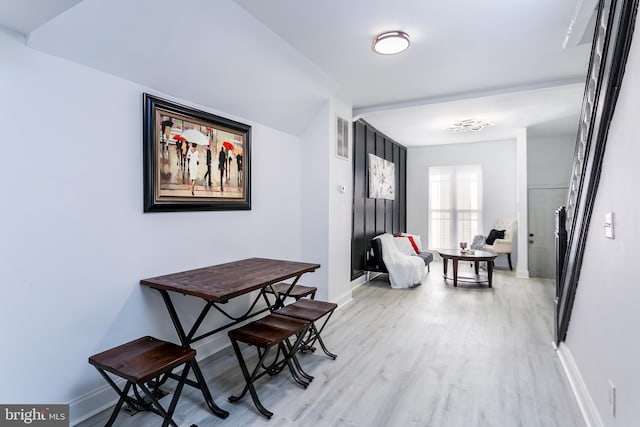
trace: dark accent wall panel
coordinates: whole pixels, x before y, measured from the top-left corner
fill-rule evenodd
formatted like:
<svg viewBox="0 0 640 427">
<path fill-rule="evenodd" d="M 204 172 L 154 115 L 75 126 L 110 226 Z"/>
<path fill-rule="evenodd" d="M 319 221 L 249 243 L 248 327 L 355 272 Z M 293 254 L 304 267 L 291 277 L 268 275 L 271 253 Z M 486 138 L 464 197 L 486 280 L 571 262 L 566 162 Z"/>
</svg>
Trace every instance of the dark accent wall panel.
<svg viewBox="0 0 640 427">
<path fill-rule="evenodd" d="M 385 200 L 385 225 L 384 230 L 391 230 L 393 233 L 393 219 L 394 215 L 393 206 L 396 199 L 397 201 L 397 194 L 394 200 Z M 396 163 L 396 160 L 394 156 L 393 146 L 393 142 L 385 138 L 385 158 L 390 161 Z M 399 182 L 396 178 L 395 182 Z"/>
<path fill-rule="evenodd" d="M 386 136 L 363 120 L 359 120 L 353 124 L 353 190 L 351 270 L 351 280 L 365 274 L 372 238 L 377 235 L 386 232 L 393 233 L 406 231 L 406 148 Z M 396 188 L 394 200 L 372 199 L 368 198 L 368 153 L 370 153 L 395 163 Z"/>
<path fill-rule="evenodd" d="M 366 237 L 370 230 L 376 230 L 377 204 L 377 200 L 368 198 L 368 177 L 367 173 L 368 169 L 368 153 L 376 153 L 376 135 L 375 130 L 368 126 L 365 129 L 365 145 L 366 147 L 364 156 L 365 158 L 365 172 L 363 175 L 364 186 L 365 190 L 363 195 L 365 202 L 365 209 L 364 213 L 365 219 L 365 229 L 363 237 L 365 240 L 365 249 L 370 245 L 366 241 Z"/>
<path fill-rule="evenodd" d="M 407 163 L 406 148 L 403 147 L 401 154 L 398 160 L 398 164 L 400 165 L 400 178 L 399 182 L 404 183 L 399 188 L 399 201 L 400 199 L 399 207 L 400 211 L 398 214 L 400 223 L 399 232 L 406 232 L 406 206 L 407 196 L 406 198 L 407 190 L 406 186 L 407 178 Z"/>
<path fill-rule="evenodd" d="M 375 211 L 376 216 L 375 229 L 376 234 L 380 234 L 385 232 L 385 214 L 386 200 L 382 199 L 375 199 L 376 206 Z M 385 143 L 384 136 L 376 131 L 375 132 L 375 151 L 371 152 L 381 158 L 386 158 L 384 153 Z"/>
<path fill-rule="evenodd" d="M 354 123 L 353 142 L 353 175 L 361 177 L 365 175 L 367 166 L 366 157 L 365 130 L 364 124 L 357 122 Z M 364 265 L 365 243 L 364 237 L 365 233 L 365 215 L 353 215 L 352 222 L 352 256 L 351 265 Z M 352 212 L 364 212 L 367 191 L 364 179 L 354 179 L 353 188 L 353 203 Z"/>
</svg>

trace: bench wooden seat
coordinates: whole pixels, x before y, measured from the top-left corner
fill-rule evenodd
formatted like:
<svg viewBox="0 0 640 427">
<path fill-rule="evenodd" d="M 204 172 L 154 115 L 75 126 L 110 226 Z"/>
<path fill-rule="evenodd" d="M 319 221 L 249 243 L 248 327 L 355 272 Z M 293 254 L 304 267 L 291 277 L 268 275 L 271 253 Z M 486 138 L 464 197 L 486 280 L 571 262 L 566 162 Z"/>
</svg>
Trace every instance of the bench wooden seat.
<svg viewBox="0 0 640 427">
<path fill-rule="evenodd" d="M 195 359 L 196 351 L 148 336 L 146 336 L 89 357 L 89 363 L 93 365 L 117 393 L 120 397 L 106 426 L 112 425 L 124 403 L 156 413 L 164 418 L 163 427 L 170 425 L 178 427 L 172 416 L 191 366 L 191 362 Z M 184 364 L 182 375 L 176 378 L 178 383 L 168 410 L 164 409 L 159 403 L 155 395 L 150 389 L 154 390 L 170 376 L 173 369 Z M 116 385 L 107 372 L 127 380 L 126 384 L 122 389 Z M 135 397 L 127 395 L 133 385 Z M 136 387 L 140 387 L 146 398 L 141 397 Z M 152 381 L 164 375 L 164 380 L 158 381 Z"/>
<path fill-rule="evenodd" d="M 293 298 L 297 300 L 308 296 L 312 299 L 314 299 L 317 288 L 303 285 L 295 285 L 288 294 L 287 296 Z M 279 283 L 271 286 L 278 293 L 283 295 L 287 293 L 292 284 L 284 283 Z"/>
<path fill-rule="evenodd" d="M 269 419 L 274 414 L 265 408 L 260 401 L 254 386 L 255 381 L 266 374 L 274 375 L 282 370 L 284 366 L 288 367 L 294 380 L 299 384 L 306 388 L 313 378 L 302 370 L 295 356 L 296 351 L 309 327 L 309 322 L 276 314 L 270 314 L 262 318 L 251 322 L 241 327 L 227 332 L 241 368 L 246 383 L 240 395 L 228 397 L 230 402 L 237 402 L 249 392 L 258 411 Z M 239 346 L 239 342 L 258 348 L 259 361 L 250 373 Z M 278 349 L 278 353 L 273 361 L 267 365 L 266 358 L 270 351 L 274 347 Z M 288 338 L 296 336 L 295 344 L 291 344 Z M 283 355 L 282 360 L 277 356 Z"/>
<path fill-rule="evenodd" d="M 317 341 L 326 355 L 333 359 L 337 359 L 337 355 L 329 351 L 326 347 L 321 337 L 321 333 L 326 325 L 329 319 L 337 307 L 337 304 L 323 301 L 307 299 L 301 299 L 278 310 L 275 313 L 282 315 L 303 320 L 310 322 L 310 326 L 307 335 L 303 340 L 300 347 L 301 351 L 307 351 L 311 352 L 315 351 L 314 343 Z M 320 328 L 317 328 L 316 322 L 326 316 L 326 317 Z"/>
</svg>

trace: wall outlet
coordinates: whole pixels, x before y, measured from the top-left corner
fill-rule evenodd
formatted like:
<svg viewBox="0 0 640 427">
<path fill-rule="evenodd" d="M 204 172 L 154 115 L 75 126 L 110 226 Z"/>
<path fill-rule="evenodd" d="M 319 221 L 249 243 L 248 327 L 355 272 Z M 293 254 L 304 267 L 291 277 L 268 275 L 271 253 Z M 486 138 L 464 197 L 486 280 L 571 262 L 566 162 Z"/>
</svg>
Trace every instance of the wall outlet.
<svg viewBox="0 0 640 427">
<path fill-rule="evenodd" d="M 609 386 L 609 391 L 608 395 L 609 397 L 609 405 L 611 413 L 612 416 L 615 417 L 616 405 L 616 390 L 614 385 L 610 379 L 608 380 Z"/>
</svg>

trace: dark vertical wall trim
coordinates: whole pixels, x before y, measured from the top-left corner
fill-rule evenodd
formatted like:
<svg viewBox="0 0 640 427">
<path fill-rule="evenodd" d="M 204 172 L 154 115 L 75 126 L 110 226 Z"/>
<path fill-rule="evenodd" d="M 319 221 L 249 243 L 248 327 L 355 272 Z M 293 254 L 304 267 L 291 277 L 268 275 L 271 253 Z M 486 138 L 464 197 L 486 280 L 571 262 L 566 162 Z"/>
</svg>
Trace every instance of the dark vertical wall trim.
<svg viewBox="0 0 640 427">
<path fill-rule="evenodd" d="M 386 200 L 382 199 L 375 199 L 376 209 L 375 207 L 376 217 L 376 229 L 375 227 L 376 234 L 384 233 L 385 227 L 385 213 Z M 374 130 L 375 134 L 375 151 L 372 153 L 382 158 L 386 158 L 384 151 L 385 146 L 384 135 L 383 135 Z"/>
<path fill-rule="evenodd" d="M 406 184 L 407 180 L 407 163 L 406 148 L 402 147 L 399 158 L 398 163 L 400 166 L 400 178 L 398 182 L 402 182 L 404 184 L 399 187 L 399 212 L 398 214 L 400 223 L 398 231 L 406 232 L 406 206 L 407 196 L 406 198 L 407 190 Z"/>
<path fill-rule="evenodd" d="M 376 228 L 377 200 L 368 198 L 368 177 L 367 173 L 368 167 L 368 159 L 367 153 L 376 153 L 376 135 L 375 130 L 368 126 L 365 126 L 365 143 L 366 147 L 364 153 L 365 170 L 362 176 L 365 190 L 363 195 L 365 206 L 365 210 L 364 214 L 365 218 L 365 229 L 362 237 L 365 241 L 365 254 L 369 245 L 370 244 L 365 240 L 369 230 L 375 230 Z M 364 254 L 362 254 L 363 264 L 366 260 Z"/>
<path fill-rule="evenodd" d="M 359 120 L 353 124 L 353 205 L 351 269 L 351 280 L 355 279 L 364 274 L 368 258 L 367 254 L 370 250 L 371 238 L 385 232 L 394 233 L 406 231 L 406 148 L 380 132 L 363 120 Z M 368 157 L 369 153 L 393 162 L 395 166 L 396 182 L 395 200 L 368 199 Z"/>
<path fill-rule="evenodd" d="M 364 238 L 365 232 L 365 203 L 367 191 L 364 179 L 356 179 L 356 177 L 362 177 L 366 172 L 366 161 L 365 126 L 361 123 L 354 123 L 353 142 L 353 174 L 354 178 L 353 187 L 352 228 L 352 238 L 351 265 L 363 265 L 365 260 L 364 255 L 366 250 Z M 354 212 L 359 212 L 359 215 L 355 215 Z"/>
<path fill-rule="evenodd" d="M 394 200 L 385 200 L 385 225 L 384 230 L 389 230 L 392 232 L 394 231 L 393 222 L 393 218 L 394 214 L 393 207 L 395 200 L 397 200 L 397 194 Z M 393 143 L 390 139 L 385 139 L 385 158 L 390 161 L 396 163 L 396 159 L 394 158 L 393 147 Z M 397 165 L 395 169 L 399 169 Z M 397 178 L 395 181 L 398 182 Z"/>
</svg>

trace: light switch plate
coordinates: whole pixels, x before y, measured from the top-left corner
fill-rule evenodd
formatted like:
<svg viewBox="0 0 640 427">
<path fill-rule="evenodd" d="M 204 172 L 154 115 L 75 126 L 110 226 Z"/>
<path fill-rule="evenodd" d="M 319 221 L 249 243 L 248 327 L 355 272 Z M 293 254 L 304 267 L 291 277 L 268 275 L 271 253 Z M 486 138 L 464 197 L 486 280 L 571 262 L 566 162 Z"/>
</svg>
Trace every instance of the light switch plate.
<svg viewBox="0 0 640 427">
<path fill-rule="evenodd" d="M 614 214 L 613 212 L 609 212 L 605 214 L 605 222 L 604 227 L 605 231 L 605 235 L 607 238 L 614 239 Z"/>
</svg>

